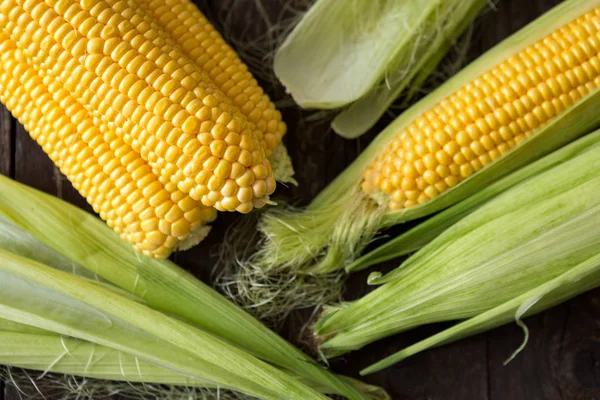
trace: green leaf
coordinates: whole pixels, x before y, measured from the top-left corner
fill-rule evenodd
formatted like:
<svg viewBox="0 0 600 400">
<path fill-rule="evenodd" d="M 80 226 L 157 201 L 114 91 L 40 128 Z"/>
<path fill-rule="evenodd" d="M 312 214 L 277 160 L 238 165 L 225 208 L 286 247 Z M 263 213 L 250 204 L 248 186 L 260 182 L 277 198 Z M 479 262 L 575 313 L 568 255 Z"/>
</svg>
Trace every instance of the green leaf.
<svg viewBox="0 0 600 400">
<path fill-rule="evenodd" d="M 271 399 L 294 398 L 326 398 L 284 373 L 214 336 L 97 285 L 89 280 L 56 270 L 0 249 L 0 317 L 110 347 L 172 370 L 184 375 L 259 397 Z"/>
<path fill-rule="evenodd" d="M 332 127 L 334 131 L 343 137 L 350 139 L 358 137 L 370 129 L 380 118 L 399 95 L 410 86 L 413 93 L 436 68 L 444 56 L 459 37 L 468 27 L 487 3 L 487 0 L 447 0 L 440 3 L 438 7 L 432 9 L 426 19 L 422 20 L 420 25 L 414 27 L 412 45 L 400 53 L 399 59 L 389 66 L 386 74 L 385 81 L 374 87 L 366 94 L 343 110 L 332 122 Z M 412 2 L 414 6 L 422 6 L 422 3 Z"/>
<path fill-rule="evenodd" d="M 0 175 L 0 215 L 50 248 L 77 264 L 105 280 L 136 296 L 155 309 L 178 316 L 232 343 L 262 359 L 326 388 L 331 392 L 355 399 L 366 398 L 354 386 L 334 375 L 270 330 L 246 312 L 191 275 L 167 260 L 150 259 L 137 253 L 125 242 L 99 219 L 84 211 L 59 199 L 33 189 Z M 211 312 L 201 312 L 197 310 L 208 310 Z"/>
<path fill-rule="evenodd" d="M 508 190 L 487 203 L 451 227 L 393 271 L 385 276 L 371 279 L 370 283 L 383 285 L 363 298 L 340 310 L 318 326 L 318 333 L 329 339 L 321 347 L 336 354 L 361 347 L 377 339 L 427 323 L 468 318 L 491 309 L 552 279 L 597 253 L 600 246 L 600 230 L 597 222 L 600 217 L 600 146 L 592 146 L 589 150 Z"/>
<path fill-rule="evenodd" d="M 413 43 L 418 34 L 418 29 L 440 5 L 440 0 L 433 0 L 425 3 L 405 0 L 351 0 L 347 1 L 319 0 L 309 10 L 277 51 L 274 61 L 275 73 L 299 105 L 306 108 L 338 108 L 362 97 L 381 81 L 392 64 L 396 69 L 409 62 Z"/>
<path fill-rule="evenodd" d="M 366 375 L 379 371 L 422 351 L 458 340 L 505 324 L 515 320 L 519 321 L 521 317 L 528 316 L 542 311 L 596 287 L 600 286 L 600 255 L 596 255 L 565 272 L 561 275 L 533 289 L 498 306 L 406 348 L 380 361 L 361 371 L 361 375 Z"/>
</svg>

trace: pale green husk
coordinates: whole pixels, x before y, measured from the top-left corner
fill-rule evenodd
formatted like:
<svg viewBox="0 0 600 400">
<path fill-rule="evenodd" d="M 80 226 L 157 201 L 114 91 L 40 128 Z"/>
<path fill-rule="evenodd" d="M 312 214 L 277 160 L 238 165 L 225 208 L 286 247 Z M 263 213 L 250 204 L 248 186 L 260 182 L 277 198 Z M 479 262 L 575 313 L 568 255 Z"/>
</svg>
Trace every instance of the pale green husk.
<svg viewBox="0 0 600 400">
<path fill-rule="evenodd" d="M 99 286 L 92 281 L 57 270 L 0 249 L 0 293 L 0 317 L 16 322 L 37 327 L 112 348 L 202 382 L 208 382 L 209 387 L 219 386 L 267 399 L 296 398 L 326 398 L 284 373 L 214 336 Z"/>
<path fill-rule="evenodd" d="M 542 284 L 523 294 L 500 305 L 408 347 L 361 371 L 362 376 L 373 373 L 390 366 L 422 351 L 445 344 L 515 321 L 521 325 L 525 334 L 524 342 L 507 361 L 515 357 L 526 344 L 529 335 L 526 327 L 519 319 L 542 311 L 563 302 L 584 292 L 600 286 L 600 255 L 596 255 L 567 271 L 561 275 Z"/>
<path fill-rule="evenodd" d="M 295 170 L 294 172 L 292 161 L 289 155 L 288 151 L 282 141 L 274 149 L 272 154 L 269 158 L 273 171 L 274 178 L 279 182 L 284 184 L 288 183 L 297 186 L 298 184 L 294 178 Z"/>
<path fill-rule="evenodd" d="M 600 115 L 597 110 L 600 99 L 600 90 L 595 91 L 537 131 L 527 140 L 485 168 L 451 189 L 444 192 L 430 202 L 398 212 L 387 212 L 359 190 L 363 172 L 400 130 L 424 112 L 474 79 L 517 52 L 523 49 L 589 10 L 600 5 L 600 0 L 568 0 L 502 42 L 413 106 L 382 131 L 366 150 L 303 211 L 291 210 L 276 211 L 266 216 L 260 226 L 265 238 L 260 257 L 253 262 L 267 269 L 290 269 L 299 274 L 328 274 L 342 269 L 353 262 L 378 231 L 385 228 L 432 214 L 455 204 L 478 192 L 487 186 L 591 131 L 600 124 Z"/>
<path fill-rule="evenodd" d="M 335 376 L 265 327 L 261 323 L 192 276 L 168 261 L 149 259 L 136 253 L 99 219 L 63 201 L 0 176 L 0 215 L 7 221 L 45 244 L 29 254 L 39 255 L 40 261 L 48 260 L 60 253 L 69 260 L 67 271 L 75 265 L 92 273 L 92 277 L 98 277 L 116 285 L 122 289 L 106 288 L 106 284 L 90 281 L 89 285 L 123 296 L 124 290 L 133 301 L 144 304 L 186 320 L 215 335 L 219 336 L 263 360 L 287 370 L 325 392 L 342 394 L 350 398 L 386 398 L 387 394 L 379 389 Z M 201 312 L 197 310 L 210 310 L 210 312 Z"/>
<path fill-rule="evenodd" d="M 453 7 L 455 1 L 438 1 L 418 2 L 402 0 L 351 0 L 342 2 L 334 0 L 318 0 L 307 12 L 277 51 L 274 60 L 275 73 L 299 105 L 306 108 L 338 108 L 355 101 L 374 91 L 383 97 L 394 97 L 418 73 L 423 72 L 423 67 L 434 55 L 426 49 L 436 47 L 439 52 L 448 47 L 436 38 L 454 34 L 455 23 L 467 17 Z M 478 4 L 480 9 L 486 1 L 470 0 L 462 3 Z M 386 95 L 380 89 L 384 86 L 388 88 Z M 429 73 L 434 69 L 434 65 L 429 67 Z"/>
<path fill-rule="evenodd" d="M 384 81 L 374 87 L 366 94 L 343 110 L 332 122 L 332 127 L 335 132 L 346 138 L 356 138 L 368 131 L 379 119 L 403 91 L 410 89 L 413 94 L 436 69 L 443 58 L 488 2 L 488 0 L 442 0 L 429 2 L 399 1 L 394 3 L 397 8 L 420 8 L 424 18 L 415 23 L 410 24 L 404 40 L 397 40 L 404 45 L 399 51 L 398 59 L 388 66 Z"/>
<path fill-rule="evenodd" d="M 21 400 L 87 400 L 116 398 L 124 400 L 248 400 L 257 398 L 236 392 L 220 389 L 163 385 L 144 382 L 140 383 L 103 380 L 56 373 L 47 373 L 42 376 L 37 372 L 15 367 L 0 367 L 0 381 L 4 381 L 8 393 L 16 393 Z"/>
<path fill-rule="evenodd" d="M 37 375 L 42 378 L 45 373 L 52 372 L 114 381 L 141 382 L 189 387 L 218 388 L 213 383 L 194 379 L 123 352 L 105 346 L 61 336 L 53 333 L 30 333 L 24 332 L 32 327 L 25 326 L 21 331 L 6 331 L 0 328 L 0 364 L 23 368 L 42 372 Z"/>
<path fill-rule="evenodd" d="M 329 312 L 315 327 L 315 332 L 326 340 L 321 347 L 326 354 L 335 355 L 358 348 L 379 339 L 425 323 L 469 318 L 493 309 L 538 287 L 559 276 L 600 253 L 600 146 L 597 141 L 591 143 L 587 150 L 519 183 L 486 203 L 455 224 L 412 256 L 398 268 L 387 275 L 373 274 L 369 283 L 384 285 L 359 300 Z"/>
</svg>

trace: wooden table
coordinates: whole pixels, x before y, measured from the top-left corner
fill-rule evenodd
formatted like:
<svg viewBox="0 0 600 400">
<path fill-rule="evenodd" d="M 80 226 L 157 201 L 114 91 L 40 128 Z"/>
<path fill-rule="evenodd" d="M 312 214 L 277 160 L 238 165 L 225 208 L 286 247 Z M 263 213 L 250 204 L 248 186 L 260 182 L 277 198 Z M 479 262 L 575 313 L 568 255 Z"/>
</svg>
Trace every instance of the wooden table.
<svg viewBox="0 0 600 400">
<path fill-rule="evenodd" d="M 506 326 L 472 338 L 418 355 L 365 380 L 385 387 L 394 399 L 429 400 L 544 400 L 548 399 L 577 400 L 600 399 L 600 290 L 596 290 L 527 320 L 530 331 L 529 343 L 523 352 L 506 367 L 502 363 L 522 341 L 524 335 L 516 325 Z M 286 190 L 287 194 L 306 202 L 314 196 L 348 164 L 372 138 L 372 134 L 358 141 L 344 141 L 327 130 L 327 123 L 309 127 L 298 123 L 299 110 L 287 107 L 283 113 L 291 128 L 286 140 L 296 167 L 300 188 Z M 91 209 L 52 164 L 19 123 L 15 122 L 4 108 L 0 106 L 0 173 L 86 208 Z M 488 12 L 477 25 L 470 51 L 470 58 L 475 57 L 559 2 L 559 0 L 499 0 L 496 10 Z M 262 4 L 267 14 L 277 15 L 285 0 L 206 0 L 200 2 L 203 9 L 216 21 L 227 11 L 233 24 L 229 24 L 231 37 L 264 33 L 264 13 L 258 12 L 257 4 Z M 331 364 L 337 372 L 355 375 L 360 368 L 444 327 L 439 325 L 420 329 L 381 341 Z M 228 215 L 219 218 L 209 239 L 194 250 L 176 255 L 176 262 L 191 270 L 204 280 L 209 280 L 213 260 L 208 256 L 221 239 L 227 226 L 241 216 Z M 360 273 L 349 279 L 347 297 L 355 297 L 364 292 L 366 273 Z M 15 400 L 20 398 L 15 390 L 0 388 L 0 400 Z M 294 340 L 294 329 L 286 329 L 282 334 Z M 277 96 L 281 88 L 268 88 Z"/>
</svg>

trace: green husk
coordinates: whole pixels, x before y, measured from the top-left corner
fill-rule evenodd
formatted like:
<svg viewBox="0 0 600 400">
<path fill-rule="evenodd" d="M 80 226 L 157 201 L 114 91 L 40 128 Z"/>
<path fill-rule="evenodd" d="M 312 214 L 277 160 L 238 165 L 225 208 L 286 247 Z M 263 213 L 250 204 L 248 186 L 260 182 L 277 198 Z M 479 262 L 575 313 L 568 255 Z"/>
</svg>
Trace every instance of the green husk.
<svg viewBox="0 0 600 400">
<path fill-rule="evenodd" d="M 191 387 L 218 388 L 214 383 L 196 380 L 117 350 L 85 341 L 67 338 L 54 334 L 36 334 L 20 332 L 8 332 L 0 330 L 0 364 L 40 371 L 44 374 L 50 372 L 115 381 L 140 382 Z"/>
<path fill-rule="evenodd" d="M 445 37 L 450 40 L 459 34 L 453 31 L 466 15 L 453 6 L 456 1 L 435 0 L 424 2 L 385 0 L 354 0 L 347 2 L 332 0 L 320 0 L 313 5 L 279 48 L 274 59 L 275 73 L 299 105 L 306 108 L 338 108 L 365 97 L 380 98 L 384 102 L 377 105 L 376 113 L 385 111 L 387 98 L 396 96 L 416 75 L 425 71 L 422 67 L 438 56 L 427 50 L 435 48 L 439 52 L 446 51 L 449 45 L 437 39 Z M 475 4 L 482 8 L 486 1 L 480 0 L 462 1 L 468 5 Z M 430 65 L 429 72 L 435 69 Z M 343 122 L 338 127 L 345 127 Z"/>
<path fill-rule="evenodd" d="M 521 318 L 540 312 L 594 288 L 600 286 L 600 255 L 596 255 L 567 271 L 561 275 L 519 296 L 500 305 L 406 348 L 362 370 L 360 375 L 365 375 L 377 372 L 420 352 L 430 348 L 449 343 L 515 321 L 519 323 Z M 515 357 L 518 353 L 527 344 L 528 334 L 527 328 L 523 325 L 525 336 L 523 343 L 507 361 Z"/>
<path fill-rule="evenodd" d="M 326 354 L 335 355 L 358 348 L 381 338 L 426 323 L 469 318 L 496 307 L 537 287 L 562 274 L 598 253 L 600 246 L 600 147 L 595 141 L 586 151 L 520 183 L 494 198 L 455 224 L 411 257 L 397 269 L 382 277 L 377 272 L 370 277 L 370 283 L 384 285 L 359 300 L 332 311 L 316 325 L 315 332 L 325 341 L 321 347 Z"/>
<path fill-rule="evenodd" d="M 529 165 L 496 182 L 457 204 L 437 214 L 404 233 L 396 237 L 361 257 L 346 267 L 346 271 L 353 272 L 408 254 L 420 249 L 455 223 L 491 199 L 508 189 L 538 174 L 556 166 L 577 156 L 600 143 L 600 130 L 579 139 L 572 143 Z"/>
<path fill-rule="evenodd" d="M 109 290 L 99 287 L 94 282 L 46 266 L 0 249 L 0 294 L 0 317 L 113 348 L 195 379 L 210 382 L 215 385 L 267 399 L 296 398 L 326 398 L 307 386 L 303 385 L 288 375 L 214 336 L 119 295 Z"/>
<path fill-rule="evenodd" d="M 409 96 L 424 83 L 431 73 L 435 71 L 442 59 L 481 11 L 488 2 L 487 0 L 447 0 L 429 3 L 435 5 L 425 20 L 420 22 L 420 26 L 412 26 L 416 38 L 406 43 L 407 47 L 401 50 L 401 57 L 387 71 L 384 83 L 372 88 L 369 92 L 346 108 L 336 116 L 332 123 L 333 130 L 340 135 L 349 139 L 359 137 L 373 127 L 398 96 L 410 86 L 411 92 Z M 416 2 L 395 2 L 406 7 L 419 7 L 423 8 L 423 4 Z"/>
<path fill-rule="evenodd" d="M 253 262 L 267 269 L 289 269 L 298 274 L 325 274 L 340 270 L 354 261 L 378 230 L 429 215 L 453 205 L 465 199 L 505 176 L 561 147 L 592 130 L 600 124 L 600 114 L 596 111 L 600 100 L 600 90 L 595 91 L 538 130 L 527 140 L 477 173 L 425 204 L 397 212 L 385 211 L 371 198 L 362 194 L 360 187 L 363 172 L 400 130 L 424 112 L 477 77 L 499 63 L 582 14 L 600 4 L 600 0 L 570 0 L 564 2 L 492 49 L 405 112 L 384 130 L 358 158 L 324 190 L 320 193 L 304 211 L 290 210 L 277 211 L 265 217 L 261 226 L 265 239 L 261 254 Z"/>
<path fill-rule="evenodd" d="M 69 266 L 74 263 L 130 293 L 153 308 L 182 318 L 205 330 L 225 339 L 263 360 L 290 371 L 317 387 L 328 388 L 324 391 L 340 394 L 350 398 L 387 398 L 387 394 L 379 388 L 368 386 L 333 375 L 306 355 L 282 339 L 244 311 L 204 284 L 169 261 L 149 259 L 136 253 L 99 219 L 63 201 L 0 176 L 0 214 L 18 228 L 26 231 L 49 248 L 71 260 Z M 211 310 L 203 314 L 199 309 Z"/>
</svg>

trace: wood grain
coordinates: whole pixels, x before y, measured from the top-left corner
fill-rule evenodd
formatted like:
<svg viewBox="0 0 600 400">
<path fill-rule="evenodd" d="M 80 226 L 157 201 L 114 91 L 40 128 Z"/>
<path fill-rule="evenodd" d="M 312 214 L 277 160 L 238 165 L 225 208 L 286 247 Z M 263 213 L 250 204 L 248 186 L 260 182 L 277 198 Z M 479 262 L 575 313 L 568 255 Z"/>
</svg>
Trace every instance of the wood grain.
<svg viewBox="0 0 600 400">
<path fill-rule="evenodd" d="M 13 155 L 14 151 L 13 147 L 14 141 L 14 129 L 13 131 L 14 123 L 12 117 L 6 108 L 0 104 L 0 174 L 11 176 L 13 175 Z"/>
<path fill-rule="evenodd" d="M 518 327 L 511 325 L 418 355 L 377 374 L 367 377 L 366 381 L 386 387 L 393 399 L 428 400 L 584 400 L 600 399 L 600 290 L 596 290 L 526 320 L 531 333 L 526 349 L 505 367 L 502 362 L 521 344 L 524 335 Z M 232 44 L 250 41 L 255 44 L 252 52 L 245 54 L 246 60 L 258 77 L 262 77 L 261 83 L 281 107 L 289 132 L 285 140 L 296 167 L 299 187 L 279 188 L 279 195 L 304 205 L 341 172 L 391 119 L 388 115 L 368 134 L 359 140 L 347 141 L 331 133 L 327 123 L 303 123 L 309 113 L 292 106 L 281 87 L 270 78 L 270 54 L 276 44 L 276 31 L 267 29 L 276 21 L 290 15 L 292 9 L 300 9 L 310 4 L 311 0 L 205 0 L 197 2 Z M 20 181 L 90 210 L 84 199 L 76 192 L 19 124 L 15 123 L 4 108 L 0 106 L 0 173 L 13 176 Z M 468 59 L 473 59 L 560 1 L 556 0 L 498 0 L 495 9 L 487 12 L 477 23 Z M 335 371 L 357 377 L 360 369 L 405 346 L 442 329 L 449 324 L 437 324 L 385 339 L 333 362 L 331 366 Z M 214 253 L 228 227 L 245 217 L 233 214 L 220 215 L 208 240 L 192 250 L 174 255 L 176 262 L 209 283 L 216 259 Z M 368 270 L 353 275 L 347 283 L 346 297 L 350 299 L 359 297 L 371 289 L 365 285 Z M 297 313 L 281 333 L 290 340 L 297 340 L 299 327 L 305 322 L 308 313 Z M 5 393 L 0 385 L 0 400 L 17 400 L 20 396 L 13 390 Z M 394 267 L 399 259 L 377 267 L 384 270 Z"/>
<path fill-rule="evenodd" d="M 13 120 L 10 114 L 3 105 L 0 104 L 0 174 L 8 176 L 12 176 L 14 134 L 13 129 Z M 0 400 L 4 400 L 5 396 L 5 389 L 4 382 L 0 382 Z"/>
</svg>

